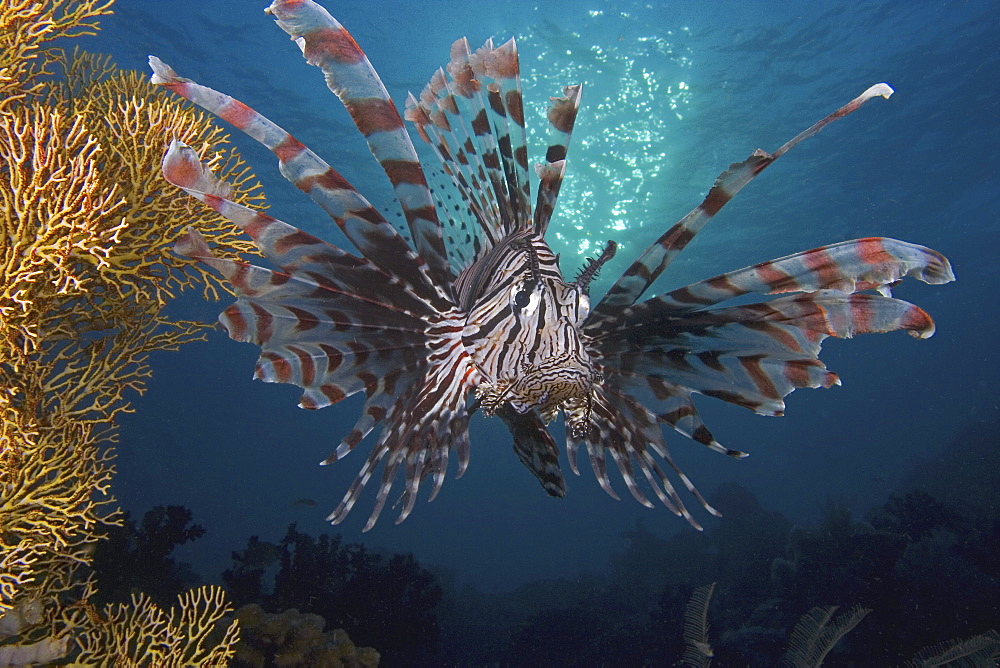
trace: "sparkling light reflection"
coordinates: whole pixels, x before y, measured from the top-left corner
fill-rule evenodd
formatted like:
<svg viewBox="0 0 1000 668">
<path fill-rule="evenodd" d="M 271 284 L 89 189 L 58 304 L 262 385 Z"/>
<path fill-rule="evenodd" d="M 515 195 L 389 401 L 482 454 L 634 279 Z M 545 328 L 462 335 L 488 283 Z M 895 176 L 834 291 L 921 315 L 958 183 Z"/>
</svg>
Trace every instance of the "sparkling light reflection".
<svg viewBox="0 0 1000 668">
<path fill-rule="evenodd" d="M 587 256 L 613 237 L 627 251 L 630 239 L 621 233 L 664 221 L 650 220 L 649 210 L 657 198 L 656 178 L 671 166 L 669 139 L 681 130 L 685 110 L 692 98 L 687 82 L 693 62 L 687 27 L 655 33 L 654 27 L 623 12 L 589 10 L 579 31 L 565 31 L 550 21 L 536 25 L 518 38 L 522 83 L 532 162 L 540 162 L 547 142 L 546 102 L 549 96 L 561 95 L 561 86 L 583 83 L 582 104 L 569 151 L 568 174 L 560 193 L 557 213 L 550 229 L 550 243 L 565 255 Z M 607 36 L 595 43 L 593 35 Z"/>
</svg>

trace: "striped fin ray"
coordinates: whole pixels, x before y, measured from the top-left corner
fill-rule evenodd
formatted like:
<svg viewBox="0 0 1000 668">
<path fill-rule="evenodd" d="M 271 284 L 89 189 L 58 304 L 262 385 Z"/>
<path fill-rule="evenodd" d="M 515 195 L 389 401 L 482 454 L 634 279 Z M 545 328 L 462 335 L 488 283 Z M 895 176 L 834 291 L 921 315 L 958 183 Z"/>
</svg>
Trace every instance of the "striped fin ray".
<svg viewBox="0 0 1000 668">
<path fill-rule="evenodd" d="M 175 245 L 177 251 L 215 267 L 234 287 L 240 298 L 220 315 L 220 321 L 233 338 L 262 346 L 254 377 L 267 382 L 295 383 L 304 389 L 300 406 L 312 409 L 327 406 L 360 391 L 367 393 L 362 415 L 325 464 L 345 457 L 378 425 L 384 425 L 380 438 L 344 500 L 329 518 L 336 523 L 344 520 L 379 463 L 384 467 L 374 510 L 364 530 L 371 529 L 381 512 L 401 466 L 406 480 L 399 522 L 411 512 L 423 478 L 433 477 L 432 499 L 439 492 L 447 470 L 449 448 L 457 450 L 459 476 L 469 462 L 466 397 L 476 376 L 461 343 L 464 316 L 454 308 L 442 314 L 412 295 L 374 266 L 274 219 L 226 200 L 221 194 L 227 190 L 193 155 L 193 150 L 176 142 L 164 159 L 164 175 L 171 181 L 244 228 L 274 261 L 288 270 L 287 274 L 213 256 L 203 237 L 193 228 Z M 422 307 L 419 312 L 396 303 Z"/>
<path fill-rule="evenodd" d="M 708 308 L 721 302 L 750 293 L 777 294 L 826 290 L 847 294 L 874 289 L 886 296 L 889 287 L 908 276 L 930 284 L 941 284 L 955 280 L 950 264 L 943 255 L 926 247 L 886 238 L 867 238 L 824 246 L 723 274 L 664 294 L 623 310 L 617 318 L 589 318 L 584 332 L 597 339 L 634 327 L 637 322 L 670 328 L 669 321 L 683 322 L 694 326 L 702 315 L 716 312 Z"/>
<path fill-rule="evenodd" d="M 752 292 L 765 294 L 832 289 L 850 293 L 872 289 L 880 291 L 887 296 L 890 286 L 908 276 L 929 284 L 943 284 L 954 280 L 954 275 L 947 259 L 938 252 L 922 246 L 887 238 L 874 237 L 842 242 L 813 249 L 724 274 L 678 289 L 655 298 L 666 307 L 681 308 L 700 308 Z"/>
<path fill-rule="evenodd" d="M 421 101 L 414 106 L 415 100 L 412 96 L 408 99 L 407 110 L 422 120 L 421 114 L 434 123 L 426 126 L 417 121 L 418 134 L 424 132 L 426 128 L 434 133 L 437 141 L 432 146 L 459 194 L 476 218 L 480 232 L 491 246 L 499 241 L 503 228 L 499 201 L 508 206 L 504 213 L 508 220 L 512 217 L 507 200 L 491 192 L 492 182 L 477 152 L 474 140 L 474 133 L 464 120 L 468 117 L 462 108 L 468 103 L 451 92 L 443 69 L 439 69 L 428 83 L 421 95 Z M 431 105 L 436 105 L 436 112 Z"/>
<path fill-rule="evenodd" d="M 343 102 L 358 129 L 365 137 L 371 151 L 389 178 L 408 224 L 418 254 L 426 263 L 435 286 L 448 286 L 454 277 L 448 261 L 440 225 L 429 188 L 414 147 L 403 125 L 403 121 L 382 82 L 364 53 L 347 30 L 322 7 L 311 0 L 275 0 L 265 11 L 275 17 L 278 25 L 296 41 L 308 63 L 323 70 L 328 86 Z"/>
<path fill-rule="evenodd" d="M 873 294 L 849 294 L 832 289 L 779 297 L 768 302 L 684 313 L 675 317 L 656 309 L 645 310 L 639 304 L 619 331 L 594 342 L 608 378 L 637 392 L 642 389 L 637 379 L 644 377 L 649 388 L 642 398 L 668 397 L 678 391 L 715 397 L 765 415 L 783 415 L 784 397 L 795 389 L 806 387 L 829 387 L 841 381 L 818 358 L 822 341 L 829 336 L 848 338 L 856 334 L 908 330 L 923 338 L 933 333 L 933 322 L 924 311 L 904 301 Z"/>
<path fill-rule="evenodd" d="M 894 92 L 888 85 L 881 83 L 872 86 L 850 102 L 827 116 L 786 143 L 772 154 L 759 149 L 743 162 L 733 164 L 716 179 L 715 183 L 704 200 L 649 247 L 623 274 L 594 309 L 595 314 L 611 315 L 636 302 L 676 256 L 723 206 L 745 186 L 772 163 L 801 141 L 815 134 L 828 124 L 855 111 L 870 99 L 880 96 L 887 98 Z"/>
<path fill-rule="evenodd" d="M 697 530 L 703 529 L 689 512 L 673 485 L 655 458 L 654 454 L 667 463 L 688 490 L 704 508 L 714 515 L 720 514 L 711 507 L 673 460 L 664 443 L 663 434 L 656 417 L 629 394 L 618 391 L 607 385 L 598 386 L 592 398 L 593 417 L 590 432 L 580 439 L 567 432 L 567 452 L 571 468 L 578 476 L 577 451 L 581 443 L 586 446 L 591 466 L 600 485 L 612 498 L 619 498 L 612 487 L 608 476 L 607 455 L 611 458 L 634 498 L 646 507 L 654 507 L 641 489 L 636 477 L 636 467 L 660 501 L 675 514 L 683 517 Z"/>
<path fill-rule="evenodd" d="M 848 293 L 874 289 L 887 296 L 891 286 L 906 277 L 912 277 L 929 284 L 948 283 L 955 278 L 948 260 L 938 252 L 922 246 L 887 238 L 872 237 L 823 246 L 730 272 L 674 290 L 623 310 L 618 317 L 591 316 L 586 323 L 585 332 L 596 339 L 618 331 L 635 321 L 635 315 L 642 311 L 646 320 L 652 312 L 658 313 L 663 323 L 673 317 L 688 317 L 688 311 L 702 309 L 748 293 L 777 294 L 800 291 L 835 290 Z"/>
<path fill-rule="evenodd" d="M 405 118 L 414 123 L 418 134 L 432 149 L 462 200 L 467 204 L 477 223 L 477 238 L 481 235 L 486 241 L 487 248 L 497 244 L 507 226 L 501 221 L 512 219 L 512 214 L 507 196 L 492 189 L 506 185 L 498 172 L 500 160 L 491 133 L 478 137 L 466 119 L 474 119 L 484 114 L 481 96 L 471 83 L 461 87 L 447 81 L 444 71 L 439 68 L 418 97 L 408 96 Z M 468 46 L 463 38 L 452 46 L 453 61 L 449 69 L 460 73 L 468 68 Z M 488 164 L 496 164 L 492 174 Z M 479 255 L 478 247 L 472 259 Z"/>
<path fill-rule="evenodd" d="M 192 229 L 176 245 L 177 251 L 204 262 L 216 269 L 234 286 L 240 299 L 220 314 L 220 322 L 234 340 L 249 342 L 262 346 L 254 377 L 264 381 L 295 384 L 304 389 L 300 404 L 303 408 L 316 409 L 335 403 L 359 391 L 372 392 L 403 384 L 401 377 L 424 367 L 422 322 L 391 309 L 375 308 L 371 303 L 352 298 L 349 293 L 326 291 L 309 281 L 240 262 L 213 257 L 199 233 Z"/>
<path fill-rule="evenodd" d="M 537 234 L 544 235 L 555 209 L 558 195 L 566 170 L 566 158 L 570 139 L 580 103 L 582 85 L 565 86 L 563 97 L 551 97 L 552 103 L 547 113 L 547 118 L 550 125 L 551 138 L 545 156 L 546 163 L 534 165 L 540 182 L 534 214 L 534 229 Z"/>
<path fill-rule="evenodd" d="M 536 477 L 550 496 L 561 498 L 566 495 L 566 486 L 559 463 L 559 450 L 553 438 L 536 412 L 530 411 L 520 414 L 507 403 L 494 413 L 505 423 L 513 438 L 514 450 L 520 460 Z"/>
<path fill-rule="evenodd" d="M 430 500 L 436 496 L 441 487 L 448 465 L 448 450 L 453 447 L 459 456 L 457 477 L 465 473 L 469 460 L 468 421 L 469 414 L 466 404 L 470 378 L 476 374 L 465 355 L 461 339 L 463 320 L 459 311 L 435 317 L 428 328 L 427 358 L 429 367 L 423 377 L 403 390 L 389 409 L 381 437 L 340 504 L 327 519 L 335 524 L 342 522 L 353 507 L 378 466 L 382 464 L 382 473 L 374 508 L 364 528 L 365 532 L 373 527 L 382 511 L 401 468 L 405 478 L 405 487 L 399 501 L 402 508 L 396 523 L 402 522 L 412 510 L 422 481 L 431 476 L 433 484 Z"/>
<path fill-rule="evenodd" d="M 452 44 L 447 71 L 450 77 L 448 88 L 456 104 L 457 117 L 452 120 L 465 126 L 465 134 L 476 141 L 465 141 L 460 148 L 476 168 L 480 182 L 488 181 L 492 188 L 483 190 L 483 194 L 493 193 L 491 207 L 499 217 L 481 220 L 484 234 L 488 242 L 481 252 L 486 253 L 504 237 L 516 228 L 516 209 L 503 166 L 498 137 L 494 134 L 487 103 L 487 94 L 483 89 L 482 82 L 471 65 L 472 52 L 465 37 Z M 487 40 L 483 47 L 492 49 L 492 40 Z"/>
<path fill-rule="evenodd" d="M 467 40 L 463 38 L 452 44 L 446 78 L 442 69 L 434 74 L 417 99 L 411 95 L 407 105 L 407 120 L 414 122 L 419 135 L 432 147 L 462 198 L 468 203 L 477 220 L 484 242 L 473 257 L 477 260 L 499 243 L 501 239 L 518 229 L 516 195 L 508 178 L 509 167 L 501 153 L 501 140 L 490 119 L 497 113 L 487 107 L 488 92 L 483 89 L 486 74 L 474 72 L 471 62 L 472 56 Z M 493 50 L 491 39 L 477 53 Z"/>
<path fill-rule="evenodd" d="M 351 242 L 363 255 L 388 272 L 395 273 L 425 298 L 446 298 L 446 292 L 431 282 L 423 263 L 391 224 L 343 177 L 318 156 L 280 127 L 245 104 L 229 96 L 180 76 L 155 56 L 150 56 L 149 61 L 154 73 L 152 81 L 191 101 L 241 130 L 271 150 L 278 159 L 282 175 L 319 205 L 335 221 Z"/>
<path fill-rule="evenodd" d="M 499 47 L 493 48 L 492 39 L 470 56 L 470 63 L 473 73 L 481 82 L 488 78 L 494 80 L 484 86 L 490 111 L 489 116 L 497 142 L 507 183 L 507 189 L 514 211 L 514 227 L 507 232 L 529 231 L 531 217 L 526 134 L 516 41 L 512 38 Z"/>
<path fill-rule="evenodd" d="M 739 459 L 746 457 L 747 453 L 725 447 L 718 442 L 702 420 L 692 400 L 692 390 L 675 382 L 665 380 L 661 374 L 649 374 L 641 371 L 607 368 L 606 373 L 607 382 L 618 391 L 629 394 L 641 404 L 656 412 L 656 418 L 679 433 L 717 452 Z"/>
<path fill-rule="evenodd" d="M 170 145 L 162 163 L 162 173 L 167 181 L 208 205 L 247 233 L 266 257 L 287 273 L 296 273 L 314 288 L 320 281 L 323 288 L 375 304 L 381 303 L 385 294 L 394 294 L 392 305 L 386 307 L 419 317 L 431 312 L 431 307 L 425 299 L 409 290 L 410 285 L 366 260 L 353 256 L 334 246 L 272 217 L 234 203 L 224 197 L 230 187 L 215 178 L 199 160 L 193 149 L 174 139 Z M 405 276 L 408 257 L 396 258 L 396 266 Z M 416 270 L 415 261 L 410 268 Z"/>
<path fill-rule="evenodd" d="M 262 348 L 255 370 L 255 377 L 264 381 L 296 384 L 304 389 L 300 404 L 303 408 L 316 409 L 335 403 L 358 391 L 394 393 L 394 385 L 407 385 L 415 379 L 410 377 L 426 366 L 423 343 L 423 323 L 391 309 L 375 307 L 372 303 L 352 298 L 349 294 L 326 291 L 307 281 L 251 265 L 213 257 L 198 232 L 190 229 L 188 235 L 178 242 L 177 250 L 216 268 L 236 289 L 240 298 L 220 315 L 220 322 L 234 340 L 254 343 Z"/>
</svg>

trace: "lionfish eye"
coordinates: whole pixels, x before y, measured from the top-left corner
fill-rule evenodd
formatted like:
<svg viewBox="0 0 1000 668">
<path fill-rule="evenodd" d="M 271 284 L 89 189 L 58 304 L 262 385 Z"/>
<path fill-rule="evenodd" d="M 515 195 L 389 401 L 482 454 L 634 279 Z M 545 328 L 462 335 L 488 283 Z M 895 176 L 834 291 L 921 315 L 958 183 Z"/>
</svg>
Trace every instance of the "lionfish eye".
<svg viewBox="0 0 1000 668">
<path fill-rule="evenodd" d="M 526 280 L 512 288 L 511 294 L 511 304 L 514 311 L 524 315 L 528 315 L 534 311 L 537 305 L 540 300 L 540 296 L 535 289 L 537 283 L 530 280 Z"/>
</svg>

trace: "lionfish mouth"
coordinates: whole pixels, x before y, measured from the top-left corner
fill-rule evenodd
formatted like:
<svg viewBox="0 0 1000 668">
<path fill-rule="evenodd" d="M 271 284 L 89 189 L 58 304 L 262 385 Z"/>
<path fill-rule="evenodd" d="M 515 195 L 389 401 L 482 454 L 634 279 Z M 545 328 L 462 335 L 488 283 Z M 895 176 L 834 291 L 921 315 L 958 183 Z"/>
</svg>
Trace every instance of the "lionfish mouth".
<svg viewBox="0 0 1000 668">
<path fill-rule="evenodd" d="M 560 409 L 564 411 L 567 427 L 575 437 L 581 437 L 589 430 L 593 384 L 601 379 L 600 374 L 587 367 L 567 362 L 566 357 L 557 357 L 536 364 L 524 363 L 519 374 L 509 376 L 494 383 L 484 382 L 477 387 L 476 394 L 485 415 L 491 416 L 507 401 L 519 414 L 535 408 L 546 425 L 556 417 Z"/>
</svg>

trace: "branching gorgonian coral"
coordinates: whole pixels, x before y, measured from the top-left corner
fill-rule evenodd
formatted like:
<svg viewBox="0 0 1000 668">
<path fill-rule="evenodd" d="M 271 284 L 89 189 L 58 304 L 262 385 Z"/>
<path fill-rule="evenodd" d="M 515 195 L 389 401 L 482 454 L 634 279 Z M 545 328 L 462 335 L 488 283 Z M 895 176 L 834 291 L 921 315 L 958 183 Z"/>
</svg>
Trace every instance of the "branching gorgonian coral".
<svg viewBox="0 0 1000 668">
<path fill-rule="evenodd" d="M 183 657 L 225 657 L 238 636 L 235 624 L 217 636 L 204 634 L 228 608 L 221 590 L 191 592 L 176 614 L 153 609 L 143 597 L 98 615 L 86 601 L 96 585 L 84 573 L 102 526 L 121 521 L 111 490 L 117 415 L 131 410 L 130 400 L 145 389 L 150 352 L 174 349 L 204 335 L 204 323 L 167 321 L 161 308 L 184 288 L 195 286 L 217 295 L 219 283 L 169 252 L 183 225 L 194 225 L 230 257 L 250 251 L 251 245 L 209 209 L 196 207 L 162 180 L 159 166 L 166 143 L 175 137 L 197 148 L 204 160 L 234 185 L 233 197 L 247 206 L 263 205 L 261 189 L 219 129 L 203 114 L 153 88 L 141 74 L 118 71 L 108 59 L 77 52 L 71 56 L 48 45 L 51 40 L 95 33 L 99 16 L 110 12 L 111 0 L 16 0 L 0 4 L 0 629 L 0 662 L 49 662 L 76 653 L 82 663 L 122 648 L 102 645 L 125 637 L 132 648 L 165 647 Z M 173 632 L 168 642 L 150 633 Z"/>
</svg>

